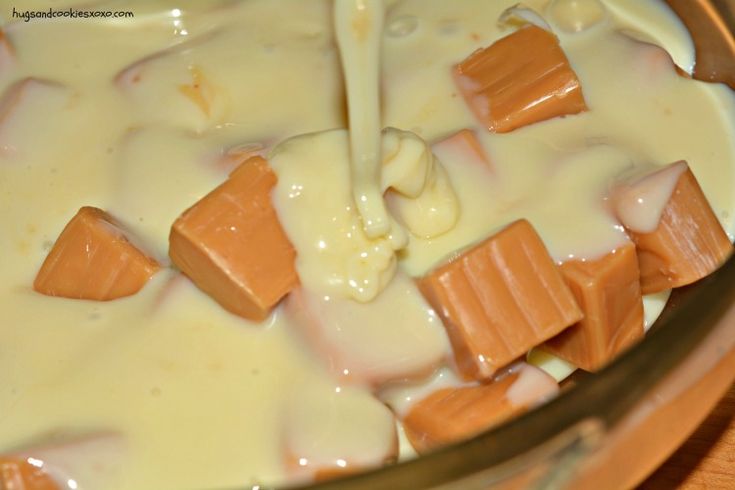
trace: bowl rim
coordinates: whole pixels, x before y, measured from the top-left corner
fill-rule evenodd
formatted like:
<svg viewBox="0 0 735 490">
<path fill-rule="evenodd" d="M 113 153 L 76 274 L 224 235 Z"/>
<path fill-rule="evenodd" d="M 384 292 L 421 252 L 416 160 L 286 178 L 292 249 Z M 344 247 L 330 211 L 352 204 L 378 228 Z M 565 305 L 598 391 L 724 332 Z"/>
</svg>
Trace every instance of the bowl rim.
<svg viewBox="0 0 735 490">
<path fill-rule="evenodd" d="M 529 467 L 534 461 L 524 457 L 543 445 L 551 444 L 562 435 L 576 429 L 596 431 L 600 429 L 609 431 L 628 414 L 647 393 L 677 367 L 708 335 L 735 300 L 735 257 L 731 257 L 713 274 L 690 286 L 675 289 L 664 311 L 644 339 L 599 372 L 584 376 L 572 387 L 542 406 L 463 442 L 442 448 L 414 459 L 334 480 L 303 486 L 287 487 L 313 490 L 411 489 L 438 487 L 482 472 L 498 470 L 498 481 Z M 684 23 L 695 41 L 696 59 L 694 78 L 710 82 L 723 82 L 735 90 L 735 0 L 665 0 Z M 599 427 L 584 427 L 589 421 L 595 421 Z"/>
<path fill-rule="evenodd" d="M 528 467 L 529 462 L 522 457 L 542 445 L 551 443 L 561 435 L 576 428 L 585 432 L 584 424 L 591 420 L 598 421 L 604 430 L 611 430 L 655 386 L 679 365 L 708 335 L 735 300 L 735 257 L 731 257 L 719 270 L 696 284 L 677 290 L 665 312 L 644 339 L 599 372 L 584 377 L 573 387 L 542 406 L 504 424 L 486 431 L 471 439 L 435 451 L 414 459 L 347 477 L 306 486 L 288 487 L 315 490 L 357 490 L 381 488 L 412 489 L 437 487 L 497 467 L 503 470 L 499 480 Z"/>
</svg>

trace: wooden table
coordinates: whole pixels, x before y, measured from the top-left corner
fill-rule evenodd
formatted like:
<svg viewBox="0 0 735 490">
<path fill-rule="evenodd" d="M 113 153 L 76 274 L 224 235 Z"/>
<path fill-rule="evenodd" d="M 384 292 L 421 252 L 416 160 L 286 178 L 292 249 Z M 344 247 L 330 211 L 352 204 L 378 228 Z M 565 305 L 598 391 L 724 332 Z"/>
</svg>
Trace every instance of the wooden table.
<svg viewBox="0 0 735 490">
<path fill-rule="evenodd" d="M 641 485 L 640 490 L 699 489 L 735 489 L 735 384 L 712 413 L 689 439 L 669 460 Z"/>
</svg>

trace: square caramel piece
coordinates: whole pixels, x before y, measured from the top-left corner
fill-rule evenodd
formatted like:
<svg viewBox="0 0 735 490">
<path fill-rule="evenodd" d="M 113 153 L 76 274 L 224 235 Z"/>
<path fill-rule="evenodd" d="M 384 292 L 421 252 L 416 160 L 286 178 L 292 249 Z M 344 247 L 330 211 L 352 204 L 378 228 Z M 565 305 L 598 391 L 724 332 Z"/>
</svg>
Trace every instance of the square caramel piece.
<svg viewBox="0 0 735 490">
<path fill-rule="evenodd" d="M 16 60 L 15 49 L 13 45 L 4 30 L 0 29 L 0 74 L 6 74 L 11 69 Z"/>
<path fill-rule="evenodd" d="M 613 200 L 616 213 L 636 247 L 639 261 L 642 294 L 650 294 L 693 283 L 714 272 L 733 252 L 733 246 L 702 190 L 696 178 L 684 160 L 664 167 L 633 182 L 621 185 L 613 191 Z"/>
<path fill-rule="evenodd" d="M 491 170 L 493 169 L 491 161 L 486 152 L 482 144 L 479 140 L 474 130 L 465 128 L 453 134 L 432 144 L 432 153 L 442 161 L 465 161 L 469 164 L 474 164 L 484 166 Z"/>
<path fill-rule="evenodd" d="M 45 295 L 69 298 L 105 301 L 132 295 L 139 291 L 159 269 L 159 264 L 131 243 L 120 225 L 108 214 L 102 210 L 94 207 L 82 207 L 63 230 L 45 260 L 34 281 L 34 289 Z"/>
<path fill-rule="evenodd" d="M 337 387 L 329 383 L 316 384 L 312 381 L 311 386 L 290 386 L 291 392 L 285 403 L 281 418 L 281 450 L 283 467 L 292 479 L 312 478 L 317 481 L 332 479 L 382 466 L 397 459 L 399 446 L 395 417 L 388 407 L 370 393 L 359 387 L 341 385 Z"/>
<path fill-rule="evenodd" d="M 598 259 L 586 261 L 578 260 L 568 261 L 562 264 L 561 271 L 583 311 L 585 317 L 579 322 L 544 344 L 543 349 L 587 371 L 596 371 L 605 365 L 622 351 L 644 336 L 644 316 L 640 284 L 640 277 L 635 247 L 632 243 L 628 243 Z"/>
<path fill-rule="evenodd" d="M 582 319 L 582 313 L 573 295 L 538 235 L 527 220 L 518 220 L 445 264 L 437 267 L 418 280 L 420 290 L 442 320 L 451 342 L 458 369 L 465 378 L 481 380 L 491 378 L 497 370 L 509 364 L 532 348 L 555 336 L 566 328 Z"/>
<path fill-rule="evenodd" d="M 254 321 L 261 321 L 267 317 L 273 307 L 299 282 L 294 262 L 296 253 L 282 228 L 272 204 L 270 194 L 277 181 L 277 177 L 263 158 L 253 156 L 232 172 L 228 179 L 182 214 L 173 225 L 169 237 L 169 254 L 174 264 L 202 290 L 231 312 Z"/>
<path fill-rule="evenodd" d="M 413 404 L 403 420 L 403 424 L 406 435 L 415 450 L 421 453 L 469 438 L 543 403 L 557 394 L 559 389 L 557 382 L 549 375 L 540 369 L 524 363 L 520 363 L 507 373 L 488 383 L 439 389 Z"/>
<path fill-rule="evenodd" d="M 509 132 L 527 125 L 561 116 L 576 114 L 587 110 L 580 83 L 555 35 L 535 25 L 527 25 L 487 47 L 476 51 L 454 68 L 454 76 L 456 84 L 470 108 L 479 120 L 491 131 L 499 133 Z"/>
<path fill-rule="evenodd" d="M 0 489 L 5 490 L 60 490 L 60 488 L 52 477 L 46 471 L 43 467 L 39 467 L 32 464 L 28 461 L 28 458 L 7 456 L 0 455 Z"/>
</svg>

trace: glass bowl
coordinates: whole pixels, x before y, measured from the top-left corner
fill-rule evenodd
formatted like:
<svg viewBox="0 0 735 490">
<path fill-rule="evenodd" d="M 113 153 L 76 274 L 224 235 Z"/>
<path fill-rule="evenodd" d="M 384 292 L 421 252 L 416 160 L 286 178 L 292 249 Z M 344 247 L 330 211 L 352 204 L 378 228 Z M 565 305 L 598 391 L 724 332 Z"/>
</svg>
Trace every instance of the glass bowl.
<svg viewBox="0 0 735 490">
<path fill-rule="evenodd" d="M 630 488 L 639 483 L 667 458 L 699 425 L 735 379 L 735 259 L 731 259 L 717 272 L 693 286 L 676 290 L 661 317 L 642 341 L 600 372 L 576 377 L 572 386 L 551 402 L 508 423 L 485 432 L 472 439 L 408 461 L 352 476 L 302 488 L 354 490 L 394 489 L 551 488 L 607 489 Z M 666 0 L 692 33 L 696 48 L 695 78 L 735 86 L 735 0 Z"/>
</svg>

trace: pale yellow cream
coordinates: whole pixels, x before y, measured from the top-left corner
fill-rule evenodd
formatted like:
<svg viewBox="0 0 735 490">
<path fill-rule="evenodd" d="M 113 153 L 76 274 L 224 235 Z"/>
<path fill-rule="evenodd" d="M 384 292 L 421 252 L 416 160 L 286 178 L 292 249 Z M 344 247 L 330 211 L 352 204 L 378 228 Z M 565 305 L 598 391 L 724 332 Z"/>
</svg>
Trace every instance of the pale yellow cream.
<svg viewBox="0 0 735 490">
<path fill-rule="evenodd" d="M 335 37 L 340 51 L 347 94 L 347 107 L 349 124 L 351 185 L 353 200 L 359 212 L 363 229 L 369 238 L 378 238 L 391 232 L 391 223 L 380 192 L 381 157 L 380 84 L 380 52 L 384 15 L 383 0 L 334 0 Z"/>
<path fill-rule="evenodd" d="M 340 58 L 334 38 L 332 2 L 319 0 L 130 1 L 124 8 L 135 12 L 135 18 L 104 21 L 33 21 L 11 20 L 11 9 L 60 8 L 80 1 L 0 2 L 6 33 L 16 48 L 16 60 L 0 64 L 0 89 L 29 77 L 42 81 L 12 117 L 0 122 L 0 445 L 0 453 L 55 445 L 46 461 L 53 474 L 88 489 L 205 488 L 282 483 L 296 476 L 285 464 L 286 441 L 300 448 L 324 440 L 322 456 L 331 462 L 335 443 L 360 464 L 373 464 L 394 441 L 388 411 L 370 395 L 376 379 L 412 377 L 410 386 L 380 393 L 387 400 L 414 400 L 433 372 L 445 372 L 449 350 L 442 326 L 408 279 L 515 218 L 526 217 L 534 224 L 556 260 L 597 257 L 625 238 L 601 201 L 610 180 L 635 165 L 662 165 L 686 159 L 731 237 L 735 230 L 734 99 L 727 88 L 683 79 L 643 56 L 644 50 L 620 30 L 635 30 L 666 47 L 685 70 L 693 66 L 692 46 L 680 22 L 660 2 L 592 1 L 579 13 L 562 0 L 531 0 L 523 2 L 550 23 L 580 79 L 590 112 L 495 135 L 480 128 L 452 82 L 450 66 L 512 31 L 498 19 L 516 0 L 409 0 L 386 2 L 381 58 L 382 118 L 376 129 L 393 127 L 422 137 L 406 136 L 420 148 L 462 128 L 476 128 L 492 167 L 448 153 L 437 158 L 420 150 L 414 160 L 379 159 L 381 166 L 411 170 L 380 184 L 398 190 L 406 201 L 391 208 L 389 233 L 367 235 L 351 194 L 349 138 L 347 128 Z M 323 335 L 342 357 L 368 344 L 371 356 L 347 358 L 364 377 L 341 376 L 328 368 L 325 354 L 305 341 L 284 304 L 261 326 L 234 317 L 173 270 L 163 270 L 136 296 L 105 303 L 46 297 L 31 291 L 33 279 L 52 243 L 79 207 L 94 204 L 117 216 L 148 250 L 166 265 L 169 227 L 181 212 L 226 178 L 228 167 L 221 162 L 229 150 L 262 144 L 280 181 L 272 196 L 284 227 L 299 253 L 297 268 L 309 300 L 337 319 L 348 318 L 351 304 L 366 309 L 369 320 L 341 329 L 335 323 Z M 104 455 L 112 471 L 89 472 L 90 452 Z M 647 300 L 648 325 L 666 299 Z M 83 2 L 85 6 L 113 9 L 112 2 Z M 352 427 L 348 413 L 355 413 L 363 426 Z M 430 386 L 453 384 L 440 375 Z M 555 364 L 559 379 L 571 367 Z M 336 417 L 311 417 L 325 412 L 333 408 Z"/>
</svg>

